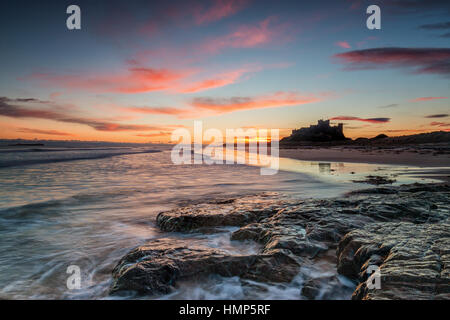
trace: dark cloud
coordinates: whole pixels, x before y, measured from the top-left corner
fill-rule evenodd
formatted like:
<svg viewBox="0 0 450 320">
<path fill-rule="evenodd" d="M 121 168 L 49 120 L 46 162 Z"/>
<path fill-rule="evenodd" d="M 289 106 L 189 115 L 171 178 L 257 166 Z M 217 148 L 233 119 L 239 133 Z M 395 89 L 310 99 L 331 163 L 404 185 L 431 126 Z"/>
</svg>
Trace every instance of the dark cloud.
<svg viewBox="0 0 450 320">
<path fill-rule="evenodd" d="M 425 15 L 429 16 L 431 12 L 439 14 L 441 13 L 450 12 L 450 2 L 447 0 L 379 0 L 375 1 L 371 0 L 347 0 L 347 3 L 350 3 L 350 9 L 352 10 L 364 8 L 368 7 L 370 5 L 374 4 L 379 5 L 384 15 L 386 13 L 394 15 L 405 14 L 410 15 Z M 332 0 L 334 1 L 328 1 L 333 4 L 340 3 L 340 1 Z"/>
<path fill-rule="evenodd" d="M 449 116 L 449 114 L 435 114 L 431 115 L 425 116 L 425 118 L 444 118 Z"/>
<path fill-rule="evenodd" d="M 5 116 L 15 118 L 34 118 L 52 120 L 62 122 L 86 125 L 98 131 L 152 131 L 162 129 L 158 127 L 143 125 L 120 124 L 100 119 L 95 119 L 75 117 L 60 111 L 56 112 L 48 109 L 37 109 L 22 105 L 26 102 L 38 103 L 41 104 L 45 102 L 37 99 L 12 99 L 5 97 L 0 97 L 0 116 Z"/>
<path fill-rule="evenodd" d="M 380 106 L 377 108 L 383 108 L 381 109 L 388 108 L 393 108 L 399 106 L 399 104 L 390 104 L 388 105 Z"/>
<path fill-rule="evenodd" d="M 419 74 L 438 74 L 448 76 L 450 75 L 450 48 L 411 48 L 389 47 L 377 48 L 351 51 L 334 55 L 337 60 L 347 65 L 346 70 L 360 70 L 371 69 L 394 68 L 402 68 L 407 69 Z"/>
<path fill-rule="evenodd" d="M 393 13 L 400 14 L 426 14 L 430 12 L 446 13 L 450 12 L 450 1 L 446 0 L 380 0 L 380 4 L 388 9 L 388 11 Z"/>
<path fill-rule="evenodd" d="M 70 133 L 53 130 L 45 130 L 26 128 L 20 128 L 15 131 L 23 133 L 40 134 L 48 135 L 67 136 L 72 136 L 74 135 Z"/>
<path fill-rule="evenodd" d="M 420 29 L 433 30 L 441 30 L 450 29 L 450 21 L 448 22 L 438 23 L 432 24 L 428 24 L 422 25 L 419 27 Z"/>
<path fill-rule="evenodd" d="M 336 117 L 330 118 L 330 120 L 340 120 L 359 121 L 373 123 L 385 123 L 390 121 L 390 118 L 385 117 L 373 118 L 362 118 L 350 116 L 340 116 Z"/>
<path fill-rule="evenodd" d="M 420 29 L 429 30 L 446 30 L 450 29 L 450 21 L 446 22 L 444 22 L 432 24 L 427 24 L 419 26 Z M 450 37 L 450 33 L 446 33 L 441 35 L 438 37 L 446 38 Z"/>
</svg>

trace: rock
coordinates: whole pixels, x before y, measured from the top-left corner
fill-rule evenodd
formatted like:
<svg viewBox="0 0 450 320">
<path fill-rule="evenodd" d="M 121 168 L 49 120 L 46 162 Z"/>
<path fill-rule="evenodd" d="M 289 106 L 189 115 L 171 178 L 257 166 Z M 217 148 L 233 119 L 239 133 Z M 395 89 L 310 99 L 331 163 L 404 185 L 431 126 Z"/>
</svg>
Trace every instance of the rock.
<svg viewBox="0 0 450 320">
<path fill-rule="evenodd" d="M 167 239 L 153 240 L 127 254 L 114 269 L 111 293 L 130 290 L 143 294 L 158 294 L 170 292 L 178 280 L 196 278 L 211 274 L 226 276 L 238 276 L 243 279 L 266 283 L 277 282 L 289 283 L 307 266 L 313 266 L 325 261 L 335 267 L 335 271 L 359 283 L 353 295 L 353 299 L 381 299 L 424 298 L 443 299 L 448 298 L 449 290 L 450 241 L 448 224 L 450 213 L 450 186 L 446 184 L 414 184 L 395 187 L 374 188 L 350 193 L 343 198 L 319 200 L 311 199 L 288 199 L 275 195 L 267 196 L 248 196 L 238 199 L 218 201 L 179 208 L 158 214 L 157 222 L 162 230 L 182 232 L 205 232 L 205 228 L 224 226 L 240 226 L 238 230 L 231 234 L 231 240 L 251 240 L 261 244 L 260 252 L 252 255 L 232 255 L 224 251 L 177 239 Z M 306 283 L 301 293 L 309 299 L 342 297 L 349 289 L 349 285 L 341 282 L 335 273 L 331 279 L 319 279 L 317 275 L 301 274 Z M 382 291 L 369 289 L 366 284 L 367 270 L 372 265 L 381 266 Z M 335 251 L 334 260 L 329 262 L 329 253 Z"/>
<path fill-rule="evenodd" d="M 357 183 L 365 183 L 375 185 L 377 185 L 392 184 L 397 181 L 395 180 L 397 179 L 391 179 L 386 177 L 380 176 L 376 176 L 368 175 L 370 176 L 366 176 L 364 180 L 352 180 L 352 182 Z"/>
<path fill-rule="evenodd" d="M 320 300 L 324 299 L 327 300 L 342 299 L 342 297 L 347 296 L 353 291 L 354 287 L 347 284 L 342 285 L 342 281 L 338 278 L 340 276 L 333 275 L 327 276 L 314 278 L 310 279 L 303 284 L 301 291 L 301 295 L 306 298 L 310 300 Z"/>
<path fill-rule="evenodd" d="M 231 255 L 223 251 L 202 246 L 187 245 L 185 241 L 176 239 L 160 239 L 150 241 L 146 245 L 135 248 L 119 261 L 118 265 L 113 269 L 113 282 L 110 292 L 131 291 L 141 294 L 148 294 L 148 295 L 169 293 L 179 280 L 195 278 L 212 274 L 216 274 L 226 277 L 239 276 L 246 279 L 268 282 L 290 282 L 298 273 L 299 263 L 288 254 L 282 250 L 272 250 L 259 255 Z"/>
<path fill-rule="evenodd" d="M 336 214 L 336 204 L 328 201 L 322 201 L 320 209 L 317 209 L 318 201 L 305 201 L 299 204 L 292 204 L 286 208 L 269 217 L 264 219 L 257 223 L 253 223 L 243 227 L 233 233 L 232 240 L 241 240 L 250 239 L 259 242 L 264 246 L 262 251 L 274 249 L 283 249 L 288 250 L 298 257 L 302 257 L 313 258 L 320 253 L 325 252 L 331 247 L 336 247 L 338 241 L 344 234 L 352 229 L 373 221 L 370 217 L 356 216 L 353 214 Z M 327 206 L 335 206 L 331 209 Z"/>
<path fill-rule="evenodd" d="M 160 239 L 150 241 L 146 245 L 135 248 L 119 261 L 118 265 L 113 269 L 113 284 L 111 288 L 111 293 L 125 290 L 135 291 L 141 294 L 155 294 L 168 293 L 179 279 L 191 278 L 203 274 L 215 273 L 224 276 L 236 276 L 243 275 L 255 261 L 257 257 L 252 255 L 244 256 L 232 256 L 223 251 L 200 246 L 187 246 L 186 242 L 182 240 L 170 239 Z"/>
<path fill-rule="evenodd" d="M 265 250 L 263 254 L 259 255 L 255 262 L 242 277 L 246 279 L 263 282 L 283 282 L 287 283 L 292 281 L 299 271 L 300 260 L 295 258 L 289 250 L 276 249 L 271 250 Z"/>
<path fill-rule="evenodd" d="M 353 299 L 423 299 L 450 298 L 450 222 L 446 220 L 439 223 L 432 223 L 416 224 L 408 222 L 392 222 L 371 224 L 361 229 L 350 232 L 340 242 L 337 250 L 338 258 L 338 272 L 345 275 L 358 279 L 360 283 L 353 295 Z M 366 284 L 367 276 L 366 268 L 370 265 L 376 265 L 380 266 L 381 282 L 381 289 L 369 289 Z"/>
<path fill-rule="evenodd" d="M 157 224 L 162 231 L 181 232 L 191 231 L 206 227 L 227 226 L 242 226 L 258 220 L 262 219 L 275 213 L 278 208 L 273 209 L 269 201 L 274 202 L 263 196 L 264 197 L 254 197 L 250 198 L 246 197 L 242 199 L 230 201 L 223 200 L 210 203 L 184 207 L 164 212 L 159 213 L 157 217 Z"/>
</svg>

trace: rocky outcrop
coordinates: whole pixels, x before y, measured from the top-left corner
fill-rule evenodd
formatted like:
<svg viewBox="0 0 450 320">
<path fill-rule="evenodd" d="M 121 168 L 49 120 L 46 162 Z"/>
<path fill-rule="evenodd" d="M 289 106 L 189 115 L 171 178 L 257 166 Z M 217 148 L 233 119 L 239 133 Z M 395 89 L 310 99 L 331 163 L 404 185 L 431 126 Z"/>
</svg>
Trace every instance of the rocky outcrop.
<svg viewBox="0 0 450 320">
<path fill-rule="evenodd" d="M 222 201 L 204 204 L 189 206 L 165 212 L 159 213 L 157 217 L 157 224 L 161 230 L 166 231 L 187 232 L 210 227 L 225 226 L 242 226 L 262 219 L 275 213 L 279 209 L 279 205 L 273 203 L 273 199 L 268 196 L 262 195 L 257 197 L 245 197 L 241 199 L 233 199 L 229 201 Z"/>
<path fill-rule="evenodd" d="M 159 239 L 148 242 L 146 245 L 137 247 L 121 259 L 113 271 L 113 283 L 111 289 L 111 293 L 122 291 L 132 291 L 142 294 L 160 294 L 169 293 L 178 280 L 190 279 L 210 274 L 216 274 L 227 277 L 235 276 L 260 281 L 289 282 L 298 272 L 299 263 L 282 250 L 273 250 L 257 255 L 230 255 L 224 251 L 197 245 L 187 245 L 185 241 L 173 239 Z"/>
<path fill-rule="evenodd" d="M 315 266 L 326 260 L 328 264 L 334 264 L 341 275 L 356 281 L 358 285 L 353 295 L 353 299 L 449 298 L 449 220 L 450 186 L 446 184 L 414 184 L 397 187 L 382 187 L 354 192 L 342 198 L 322 200 L 302 200 L 283 198 L 276 195 L 251 196 L 233 200 L 194 205 L 160 213 L 157 218 L 158 224 L 163 231 L 192 232 L 205 232 L 205 228 L 220 226 L 241 226 L 231 234 L 231 240 L 251 240 L 261 244 L 260 252 L 252 255 L 233 255 L 221 250 L 173 239 L 154 240 L 133 250 L 120 261 L 114 270 L 112 292 L 131 290 L 146 294 L 168 293 L 178 280 L 201 277 L 210 274 L 216 274 L 263 282 L 289 282 L 301 272 L 305 283 L 299 293 L 299 298 L 332 298 L 349 288 L 349 284 L 344 282 L 337 273 L 318 276 L 301 270 L 305 267 Z M 368 266 L 381 266 L 381 290 L 369 289 L 366 284 Z M 330 255 L 335 249 L 337 254 Z"/>
<path fill-rule="evenodd" d="M 188 246 L 183 240 L 165 239 L 149 241 L 146 245 L 138 247 L 127 254 L 118 264 L 113 271 L 114 282 L 111 291 L 114 292 L 126 290 L 131 290 L 140 293 L 152 294 L 161 293 L 168 293 L 178 279 L 196 276 L 205 273 L 216 273 L 226 276 L 234 276 L 243 274 L 250 264 L 254 263 L 256 256 L 235 256 L 231 257 L 222 251 L 200 246 Z"/>
<path fill-rule="evenodd" d="M 359 279 L 360 283 L 353 295 L 353 299 L 450 299 L 450 225 L 447 220 L 439 223 L 432 223 L 416 224 L 407 222 L 391 223 L 379 223 L 371 224 L 361 229 L 352 231 L 345 236 L 340 243 L 337 251 L 338 257 L 338 271 L 342 274 Z M 379 267 L 380 282 L 381 288 L 370 290 L 366 283 L 368 275 L 367 269 L 370 265 Z"/>
</svg>

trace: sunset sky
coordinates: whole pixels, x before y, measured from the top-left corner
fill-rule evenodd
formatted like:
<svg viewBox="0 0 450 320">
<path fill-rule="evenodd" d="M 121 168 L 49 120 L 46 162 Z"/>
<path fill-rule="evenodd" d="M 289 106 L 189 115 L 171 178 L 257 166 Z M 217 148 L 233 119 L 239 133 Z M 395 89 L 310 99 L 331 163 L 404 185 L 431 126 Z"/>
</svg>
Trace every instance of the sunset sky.
<svg viewBox="0 0 450 320">
<path fill-rule="evenodd" d="M 366 1 L 359 0 L 307 1 L 218 0 L 212 1 L 6 1 L 0 3 L 0 29 L 2 41 L 0 83 L 0 138 L 91 140 L 132 142 L 169 142 L 171 131 L 181 127 L 191 128 L 194 120 L 202 120 L 205 128 L 279 128 L 281 136 L 287 136 L 292 129 L 316 123 L 318 118 L 344 123 L 344 133 L 351 138 L 371 137 L 383 132 L 390 136 L 450 129 L 450 0 L 412 0 Z M 81 30 L 67 30 L 66 25 L 66 7 L 75 3 L 81 7 Z M 369 30 L 366 26 L 366 7 L 375 3 L 381 7 L 381 30 Z"/>
</svg>

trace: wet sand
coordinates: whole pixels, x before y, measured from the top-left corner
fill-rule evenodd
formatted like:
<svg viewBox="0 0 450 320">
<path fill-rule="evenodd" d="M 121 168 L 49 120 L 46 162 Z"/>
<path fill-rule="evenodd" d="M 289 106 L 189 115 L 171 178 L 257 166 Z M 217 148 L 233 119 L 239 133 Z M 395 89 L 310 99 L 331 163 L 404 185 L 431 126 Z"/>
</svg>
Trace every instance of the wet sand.
<svg viewBox="0 0 450 320">
<path fill-rule="evenodd" d="M 319 147 L 303 147 L 294 149 L 280 149 L 280 157 L 295 159 L 299 160 L 362 163 L 380 164 L 401 165 L 429 168 L 436 168 L 433 173 L 427 170 L 427 177 L 431 173 L 434 178 L 446 181 L 450 181 L 450 155 L 446 152 L 438 152 L 434 149 L 418 148 L 410 148 L 406 149 L 398 148 L 360 148 L 338 147 L 321 148 Z"/>
<path fill-rule="evenodd" d="M 324 161 L 336 161 L 360 163 L 392 164 L 397 165 L 408 165 L 422 167 L 450 167 L 450 154 L 439 154 L 431 150 L 418 149 L 413 151 L 409 150 L 395 149 L 355 148 L 331 147 L 329 148 L 309 148 L 287 149 L 280 149 L 280 157 L 284 157 L 301 160 Z"/>
</svg>

